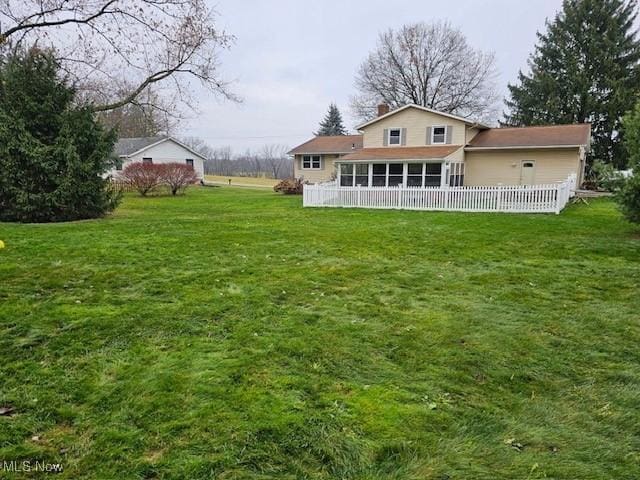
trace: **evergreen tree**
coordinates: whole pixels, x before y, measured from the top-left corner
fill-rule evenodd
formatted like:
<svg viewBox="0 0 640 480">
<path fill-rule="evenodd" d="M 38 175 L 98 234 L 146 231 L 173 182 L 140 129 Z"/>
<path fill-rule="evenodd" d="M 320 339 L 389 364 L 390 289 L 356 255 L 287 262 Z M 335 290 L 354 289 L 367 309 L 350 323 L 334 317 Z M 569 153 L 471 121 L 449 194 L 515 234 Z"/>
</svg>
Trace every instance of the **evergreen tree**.
<svg viewBox="0 0 640 480">
<path fill-rule="evenodd" d="M 323 120 L 320 123 L 320 127 L 316 135 L 319 136 L 346 135 L 347 133 L 346 129 L 344 126 L 341 114 L 336 104 L 331 102 L 327 113 Z"/>
<path fill-rule="evenodd" d="M 0 221 L 40 222 L 63 221 L 99 217 L 116 207 L 120 195 L 108 188 L 108 182 L 101 177 L 113 164 L 112 154 L 115 137 L 114 131 L 107 131 L 97 123 L 89 107 L 74 105 L 75 91 L 59 75 L 59 66 L 51 52 L 33 48 L 27 51 L 16 52 L 0 59 Z"/>
<path fill-rule="evenodd" d="M 626 164 L 620 129 L 621 116 L 635 103 L 636 97 L 640 91 L 640 46 L 633 25 L 636 15 L 636 0 L 564 0 L 562 10 L 552 22 L 547 22 L 547 33 L 538 33 L 538 43 L 529 61 L 530 74 L 520 72 L 518 84 L 508 86 L 511 98 L 505 102 L 511 112 L 505 115 L 505 124 L 518 126 L 542 124 L 588 122 L 592 124 L 592 157 L 620 166 Z"/>
<path fill-rule="evenodd" d="M 624 144 L 628 158 L 627 166 L 631 168 L 636 172 L 640 173 L 640 101 L 623 117 L 622 121 L 624 140 Z"/>
</svg>

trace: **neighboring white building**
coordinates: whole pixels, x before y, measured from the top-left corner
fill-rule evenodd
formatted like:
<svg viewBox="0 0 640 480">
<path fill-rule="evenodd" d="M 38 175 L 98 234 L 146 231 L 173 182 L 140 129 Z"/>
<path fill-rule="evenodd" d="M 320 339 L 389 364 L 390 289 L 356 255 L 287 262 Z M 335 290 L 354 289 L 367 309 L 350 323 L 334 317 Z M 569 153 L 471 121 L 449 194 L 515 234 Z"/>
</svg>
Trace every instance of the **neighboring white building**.
<svg viewBox="0 0 640 480">
<path fill-rule="evenodd" d="M 120 158 L 120 164 L 115 168 L 108 172 L 107 174 L 117 178 L 119 172 L 127 165 L 134 162 L 151 163 L 157 164 L 162 163 L 179 163 L 192 165 L 195 171 L 200 179 L 204 178 L 204 162 L 205 158 L 189 147 L 171 137 L 165 136 L 158 136 L 154 137 L 124 138 L 119 139 L 115 146 L 115 154 Z"/>
</svg>

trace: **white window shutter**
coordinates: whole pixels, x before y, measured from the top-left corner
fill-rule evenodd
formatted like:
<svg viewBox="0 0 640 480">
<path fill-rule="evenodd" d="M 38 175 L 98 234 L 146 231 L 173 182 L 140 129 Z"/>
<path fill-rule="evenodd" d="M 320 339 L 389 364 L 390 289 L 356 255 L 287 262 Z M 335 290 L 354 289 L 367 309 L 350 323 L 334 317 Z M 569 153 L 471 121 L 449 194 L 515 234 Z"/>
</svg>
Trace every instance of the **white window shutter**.
<svg viewBox="0 0 640 480">
<path fill-rule="evenodd" d="M 432 144 L 431 143 L 432 131 L 432 127 L 426 127 L 426 140 L 425 144 L 428 145 Z"/>
<path fill-rule="evenodd" d="M 406 133 L 407 129 L 405 128 L 401 128 L 401 145 L 404 146 L 406 145 Z"/>
<path fill-rule="evenodd" d="M 453 126 L 451 125 L 447 125 L 446 128 L 446 144 L 451 144 L 452 142 L 452 136 Z"/>
<path fill-rule="evenodd" d="M 383 132 L 383 146 L 388 146 L 388 129 L 384 129 Z"/>
</svg>

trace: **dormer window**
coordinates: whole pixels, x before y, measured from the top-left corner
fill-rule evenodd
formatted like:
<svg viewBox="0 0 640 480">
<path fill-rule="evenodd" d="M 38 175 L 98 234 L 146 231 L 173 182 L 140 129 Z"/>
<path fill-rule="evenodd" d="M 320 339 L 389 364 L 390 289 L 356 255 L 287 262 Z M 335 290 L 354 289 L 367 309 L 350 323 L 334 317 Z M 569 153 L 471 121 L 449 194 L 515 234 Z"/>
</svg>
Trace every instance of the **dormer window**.
<svg viewBox="0 0 640 480">
<path fill-rule="evenodd" d="M 397 128 L 398 129 L 389 129 L 389 133 L 388 144 L 391 145 L 400 145 L 401 143 L 401 129 Z"/>
<path fill-rule="evenodd" d="M 446 126 L 434 126 L 432 129 L 432 133 L 431 144 L 445 144 L 446 142 L 446 130 L 447 130 Z"/>
</svg>

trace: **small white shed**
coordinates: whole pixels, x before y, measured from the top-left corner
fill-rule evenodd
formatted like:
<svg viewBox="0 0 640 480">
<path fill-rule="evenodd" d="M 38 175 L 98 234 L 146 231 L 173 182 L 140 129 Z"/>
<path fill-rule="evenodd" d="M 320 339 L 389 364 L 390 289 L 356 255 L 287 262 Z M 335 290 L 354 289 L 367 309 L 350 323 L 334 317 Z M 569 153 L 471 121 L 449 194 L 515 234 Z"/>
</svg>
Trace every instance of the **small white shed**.
<svg viewBox="0 0 640 480">
<path fill-rule="evenodd" d="M 120 171 L 128 164 L 137 162 L 158 164 L 163 163 L 179 163 L 192 165 L 196 173 L 200 179 L 204 179 L 204 157 L 189 147 L 169 136 L 158 136 L 154 137 L 123 138 L 119 139 L 115 146 L 115 154 L 120 158 L 120 164 L 107 174 L 117 178 Z"/>
</svg>

